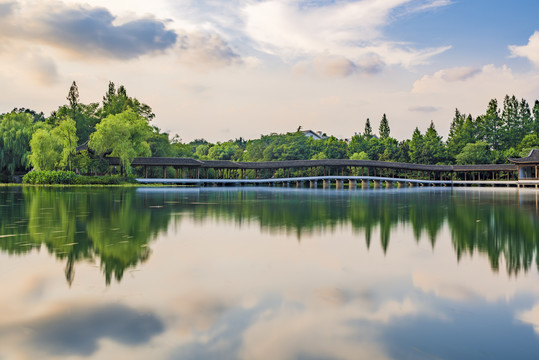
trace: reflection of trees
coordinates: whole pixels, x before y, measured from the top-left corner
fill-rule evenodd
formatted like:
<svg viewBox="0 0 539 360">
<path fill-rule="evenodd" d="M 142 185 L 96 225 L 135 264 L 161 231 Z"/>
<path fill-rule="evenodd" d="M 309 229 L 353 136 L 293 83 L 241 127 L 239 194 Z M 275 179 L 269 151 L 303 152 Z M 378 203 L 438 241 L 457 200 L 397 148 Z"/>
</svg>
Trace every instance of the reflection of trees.
<svg viewBox="0 0 539 360">
<path fill-rule="evenodd" d="M 0 188 L 0 236 L 9 235 L 0 239 L 0 249 L 10 254 L 23 254 L 43 245 L 52 254 L 66 262 L 66 278 L 71 284 L 74 274 L 74 265 L 81 260 L 98 259 L 108 285 L 113 277 L 120 281 L 125 270 L 147 260 L 150 254 L 148 241 L 167 228 L 172 215 L 181 214 L 199 223 L 213 220 L 233 222 L 239 225 L 252 223 L 259 225 L 263 232 L 294 234 L 298 239 L 319 231 L 332 231 L 347 225 L 356 233 L 364 233 L 367 248 L 371 245 L 373 234 L 379 232 L 379 241 L 384 251 L 388 251 L 391 237 L 402 225 L 410 226 L 417 241 L 426 236 L 433 248 L 442 226 L 447 222 L 457 258 L 476 252 L 488 255 L 493 270 L 497 271 L 504 258 L 507 273 L 513 274 L 530 269 L 534 261 L 539 265 L 539 260 L 536 255 L 539 246 L 538 199 L 507 192 L 441 191 L 327 191 L 304 190 L 276 191 L 264 189 L 228 190 L 159 189 L 143 190 L 120 188 L 109 189 L 39 188 Z"/>
<path fill-rule="evenodd" d="M 539 269 L 539 260 L 537 253 L 539 246 L 539 225 L 535 207 L 531 207 L 517 203 L 515 197 L 509 197 L 501 195 L 485 200 L 472 196 L 461 196 L 455 200 L 454 205 L 449 209 L 448 216 L 454 246 L 458 259 L 465 253 L 471 254 L 475 251 L 487 254 L 493 270 L 498 271 L 503 254 L 508 274 L 518 274 L 519 270 L 529 271 L 535 257 Z"/>
<path fill-rule="evenodd" d="M 95 190 L 67 188 L 42 188 L 26 187 L 21 189 L 17 187 L 10 191 L 0 192 L 0 204 L 10 204 L 9 211 L 1 210 L 0 233 L 10 235 L 0 240 L 0 248 L 11 254 L 23 254 L 42 245 L 57 258 L 66 261 L 65 275 L 68 282 L 72 283 L 74 276 L 74 265 L 77 261 L 98 259 L 108 285 L 113 277 L 120 281 L 126 269 L 148 259 L 150 251 L 147 245 L 149 240 L 168 226 L 169 218 L 142 206 L 137 206 L 135 190 L 118 188 Z"/>
<path fill-rule="evenodd" d="M 264 231 L 289 233 L 301 236 L 320 230 L 332 231 L 341 225 L 349 225 L 355 231 L 364 233 L 367 247 L 371 244 L 373 234 L 378 228 L 380 235 L 380 243 L 384 251 L 388 250 L 392 233 L 398 229 L 399 224 L 405 224 L 411 227 L 417 241 L 425 235 L 433 248 L 440 231 L 446 221 L 450 229 L 453 244 L 458 260 L 465 253 L 481 252 L 488 255 L 493 270 L 497 271 L 503 256 L 508 274 L 516 274 L 521 270 L 527 271 L 535 259 L 539 269 L 539 259 L 536 255 L 539 245 L 539 226 L 536 211 L 539 200 L 526 203 L 526 197 L 518 199 L 517 193 L 499 192 L 449 191 L 359 191 L 355 192 L 341 191 L 267 191 L 262 188 L 249 191 L 217 191 L 207 190 L 186 192 L 148 193 L 143 194 L 147 201 L 153 198 L 154 204 L 167 205 L 167 201 L 177 203 L 174 208 L 200 222 L 210 219 L 220 219 L 241 224 L 251 222 L 259 224 Z"/>
</svg>

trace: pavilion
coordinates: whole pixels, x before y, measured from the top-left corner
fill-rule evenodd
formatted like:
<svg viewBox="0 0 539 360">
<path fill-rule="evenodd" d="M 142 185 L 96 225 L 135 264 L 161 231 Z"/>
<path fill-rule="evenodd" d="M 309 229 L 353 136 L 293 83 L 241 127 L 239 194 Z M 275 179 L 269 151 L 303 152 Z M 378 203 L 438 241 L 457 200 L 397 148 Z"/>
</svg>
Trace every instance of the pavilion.
<svg viewBox="0 0 539 360">
<path fill-rule="evenodd" d="M 539 149 L 532 149 L 527 157 L 521 158 L 507 158 L 510 162 L 517 165 L 518 171 L 518 180 L 539 180 L 539 174 L 538 170 L 539 162 Z"/>
</svg>

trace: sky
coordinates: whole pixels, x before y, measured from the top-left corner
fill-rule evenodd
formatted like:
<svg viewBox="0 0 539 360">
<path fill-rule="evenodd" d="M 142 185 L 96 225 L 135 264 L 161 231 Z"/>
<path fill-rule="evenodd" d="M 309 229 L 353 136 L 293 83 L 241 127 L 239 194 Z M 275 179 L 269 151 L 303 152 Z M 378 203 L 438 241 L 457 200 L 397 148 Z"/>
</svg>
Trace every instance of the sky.
<svg viewBox="0 0 539 360">
<path fill-rule="evenodd" d="M 490 99 L 496 98 L 501 105 L 506 94 L 526 99 L 531 105 L 539 96 L 539 3 L 535 0 L 239 0 L 126 0 L 0 0 L 0 114 L 22 106 L 47 114 L 68 102 L 66 98 L 71 82 L 76 81 L 82 103 L 100 102 L 110 82 L 125 86 L 128 94 L 151 106 L 156 116 L 152 124 L 186 142 L 201 138 L 214 142 L 239 138 L 252 139 L 264 134 L 295 131 L 299 126 L 343 138 L 362 132 L 367 117 L 376 131 L 383 114 L 387 114 L 392 136 L 400 140 L 410 138 L 417 126 L 423 133 L 432 121 L 445 140 L 456 108 L 476 116 L 485 112 Z"/>
</svg>

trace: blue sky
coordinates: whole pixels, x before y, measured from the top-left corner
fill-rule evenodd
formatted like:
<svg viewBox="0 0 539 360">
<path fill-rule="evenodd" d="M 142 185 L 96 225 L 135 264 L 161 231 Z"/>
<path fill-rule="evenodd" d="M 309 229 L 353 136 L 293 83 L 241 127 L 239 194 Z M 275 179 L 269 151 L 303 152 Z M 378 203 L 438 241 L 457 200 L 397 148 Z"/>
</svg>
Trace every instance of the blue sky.
<svg viewBox="0 0 539 360">
<path fill-rule="evenodd" d="M 64 103 L 71 81 L 77 81 L 83 103 L 100 101 L 109 80 L 126 86 L 128 94 L 152 106 L 156 114 L 155 125 L 188 141 L 202 137 L 215 142 L 241 137 L 254 138 L 266 133 L 293 131 L 299 126 L 345 138 L 362 131 L 367 117 L 376 129 L 383 113 L 387 113 L 392 135 L 399 139 L 409 138 L 417 125 L 423 132 L 432 119 L 441 135 L 446 136 L 455 108 L 474 115 L 483 113 L 489 100 L 513 94 L 532 103 L 539 98 L 539 22 L 535 19 L 539 9 L 538 1 L 436 0 L 233 0 L 229 1 L 201 0 L 110 1 L 106 0 L 0 0 L 0 83 L 0 114 L 21 106 L 48 113 Z"/>
</svg>

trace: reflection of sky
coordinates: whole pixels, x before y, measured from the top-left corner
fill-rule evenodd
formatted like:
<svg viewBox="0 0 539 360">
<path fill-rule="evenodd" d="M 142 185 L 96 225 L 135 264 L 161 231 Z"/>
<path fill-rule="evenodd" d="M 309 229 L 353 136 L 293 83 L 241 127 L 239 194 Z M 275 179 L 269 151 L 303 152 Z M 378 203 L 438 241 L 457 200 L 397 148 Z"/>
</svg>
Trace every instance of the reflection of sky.
<svg viewBox="0 0 539 360">
<path fill-rule="evenodd" d="M 76 263 L 77 276 L 69 289 L 63 277 L 63 263 L 55 260 L 44 251 L 16 257 L 0 254 L 0 280 L 4 287 L 0 295 L 0 358 L 19 359 L 43 357 L 198 359 L 416 359 L 538 358 L 539 338 L 534 329 L 539 327 L 539 286 L 537 270 L 510 276 L 504 271 L 493 273 L 485 254 L 464 255 L 457 263 L 447 224 L 443 225 L 433 249 L 427 234 L 422 235 L 417 243 L 408 224 L 399 224 L 391 234 L 390 245 L 385 255 L 379 241 L 381 229 L 375 228 L 370 249 L 366 248 L 364 234 L 345 224 L 328 231 L 310 233 L 299 244 L 293 234 L 261 232 L 258 223 L 246 223 L 239 227 L 233 220 L 209 218 L 198 222 L 186 213 L 175 214 L 167 232 L 151 245 L 153 254 L 148 261 L 127 272 L 121 282 L 106 288 L 99 269 L 92 263 Z"/>
</svg>

